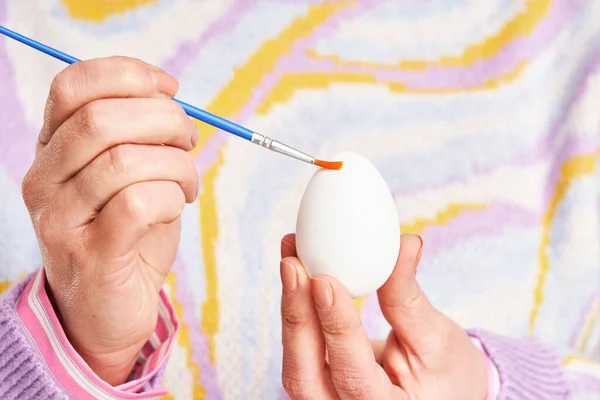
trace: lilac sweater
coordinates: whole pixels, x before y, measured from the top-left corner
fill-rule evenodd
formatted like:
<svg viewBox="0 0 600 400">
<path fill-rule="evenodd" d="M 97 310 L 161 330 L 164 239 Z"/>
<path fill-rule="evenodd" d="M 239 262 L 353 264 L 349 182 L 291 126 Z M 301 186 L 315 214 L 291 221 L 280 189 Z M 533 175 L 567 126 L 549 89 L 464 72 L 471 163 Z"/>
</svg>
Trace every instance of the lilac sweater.
<svg viewBox="0 0 600 400">
<path fill-rule="evenodd" d="M 146 366 L 137 377 L 137 385 L 125 384 L 118 388 L 108 387 L 107 383 L 98 382 L 94 389 L 81 390 L 90 382 L 98 379 L 90 370 L 86 371 L 83 361 L 75 354 L 67 343 L 63 343 L 65 348 L 72 351 L 58 361 L 54 359 L 54 351 L 30 325 L 26 312 L 36 306 L 31 301 L 36 293 L 41 300 L 40 307 L 52 320 L 54 312 L 45 300 L 43 273 L 39 272 L 21 281 L 3 295 L 0 307 L 0 399 L 16 399 L 121 398 L 148 398 L 162 395 L 166 392 L 158 389 L 162 371 L 162 360 L 154 361 L 154 368 Z M 500 383 L 499 390 L 493 397 L 502 400 L 555 400 L 573 398 L 584 398 L 587 388 L 594 383 L 582 375 L 567 375 L 563 370 L 555 354 L 552 350 L 532 339 L 515 340 L 475 330 L 468 333 L 479 341 L 498 374 Z M 83 382 L 64 378 L 73 372 L 64 373 L 63 366 L 77 366 L 84 374 Z M 161 352 L 166 358 L 170 342 L 176 332 L 176 328 L 162 342 L 167 345 L 166 351 Z M 153 358 L 151 350 L 144 358 L 149 361 Z M 58 325 L 59 337 L 63 333 Z"/>
</svg>

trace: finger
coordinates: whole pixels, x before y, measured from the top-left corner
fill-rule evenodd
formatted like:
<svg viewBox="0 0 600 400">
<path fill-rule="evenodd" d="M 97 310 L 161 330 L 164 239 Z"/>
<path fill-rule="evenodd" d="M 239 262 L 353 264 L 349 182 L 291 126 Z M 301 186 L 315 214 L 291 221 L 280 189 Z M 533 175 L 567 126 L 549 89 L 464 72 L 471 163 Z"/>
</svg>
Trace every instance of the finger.
<svg viewBox="0 0 600 400">
<path fill-rule="evenodd" d="M 97 217 L 88 227 L 86 231 L 90 248 L 94 249 L 95 253 L 112 256 L 117 258 L 128 252 L 149 230 L 152 226 L 170 223 L 178 219 L 185 205 L 185 195 L 177 183 L 170 181 L 148 181 L 130 185 L 118 193 L 102 210 Z M 165 248 L 166 253 L 170 252 Z"/>
<path fill-rule="evenodd" d="M 382 365 L 382 357 L 384 352 L 385 346 L 385 341 L 383 340 L 371 340 L 371 345 L 376 362 L 380 365 Z"/>
<path fill-rule="evenodd" d="M 298 258 L 288 257 L 281 261 L 280 269 L 283 288 L 281 306 L 283 353 L 282 378 L 283 385 L 289 395 L 294 399 L 335 399 L 335 393 L 325 363 L 325 344 L 311 294 L 309 278 Z"/>
<path fill-rule="evenodd" d="M 419 341 L 432 332 L 437 332 L 436 327 L 439 320 L 437 311 L 430 303 L 416 280 L 416 270 L 422 250 L 423 242 L 419 235 L 402 235 L 399 257 L 392 275 L 378 291 L 378 297 L 382 313 L 396 334 L 412 343 Z"/>
<path fill-rule="evenodd" d="M 386 373 L 394 385 L 401 386 L 402 382 L 407 380 L 413 375 L 413 371 L 419 365 L 411 366 L 413 361 L 400 346 L 397 338 L 394 332 L 392 330 L 384 344 L 385 348 L 382 354 L 382 365 Z"/>
<path fill-rule="evenodd" d="M 93 218 L 113 196 L 128 186 L 145 181 L 172 181 L 177 183 L 181 188 L 187 202 L 194 202 L 198 188 L 198 176 L 193 160 L 189 154 L 182 150 L 173 147 L 145 145 L 124 144 L 113 147 L 103 153 L 62 187 L 61 199 L 71 206 L 73 215 L 78 215 L 84 220 Z"/>
<path fill-rule="evenodd" d="M 311 280 L 311 289 L 324 336 L 327 349 L 330 369 L 333 383 L 342 399 L 365 398 L 384 398 L 384 393 L 390 390 L 390 381 L 386 380 L 383 370 L 376 362 L 372 348 L 350 295 L 344 287 L 335 279 L 327 276 L 320 276 Z"/>
<path fill-rule="evenodd" d="M 281 251 L 280 249 L 282 259 L 288 257 L 297 257 L 296 249 L 295 244 L 295 234 L 287 234 L 282 238 L 281 245 Z"/>
<path fill-rule="evenodd" d="M 80 109 L 57 129 L 52 141 L 38 152 L 38 163 L 45 180 L 50 183 L 64 183 L 105 150 L 122 143 L 151 144 L 163 144 L 179 148 L 187 151 L 192 149 L 196 142 L 198 133 L 193 123 L 178 104 L 168 99 L 105 99 L 91 102 Z"/>
<path fill-rule="evenodd" d="M 52 82 L 46 106 L 44 122 L 39 139 L 40 144 L 44 145 L 48 143 L 56 129 L 83 105 L 92 101 L 105 98 L 148 97 L 173 97 L 178 88 L 178 83 L 174 78 L 158 68 L 136 59 L 123 57 L 109 57 L 78 62 L 69 66 L 58 74 Z"/>
</svg>

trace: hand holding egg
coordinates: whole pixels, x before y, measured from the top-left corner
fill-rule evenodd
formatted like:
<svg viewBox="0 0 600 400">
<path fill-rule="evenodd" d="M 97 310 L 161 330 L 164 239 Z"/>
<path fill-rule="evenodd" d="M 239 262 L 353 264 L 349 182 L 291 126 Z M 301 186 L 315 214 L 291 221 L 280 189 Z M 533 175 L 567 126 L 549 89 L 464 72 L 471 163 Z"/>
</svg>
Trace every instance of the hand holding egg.
<svg viewBox="0 0 600 400">
<path fill-rule="evenodd" d="M 475 346 L 465 331 L 430 304 L 415 278 L 423 242 L 418 235 L 400 235 L 397 215 L 389 190 L 376 170 L 363 157 L 343 153 L 344 166 L 341 171 L 317 171 L 309 184 L 300 207 L 296 235 L 286 235 L 281 242 L 282 318 L 283 364 L 282 379 L 284 387 L 292 400 L 309 399 L 353 399 L 402 400 L 417 399 L 484 400 L 487 392 L 488 374 L 484 355 Z M 376 290 L 381 310 L 392 329 L 385 343 L 371 344 L 364 329 L 352 298 L 367 294 Z"/>
</svg>

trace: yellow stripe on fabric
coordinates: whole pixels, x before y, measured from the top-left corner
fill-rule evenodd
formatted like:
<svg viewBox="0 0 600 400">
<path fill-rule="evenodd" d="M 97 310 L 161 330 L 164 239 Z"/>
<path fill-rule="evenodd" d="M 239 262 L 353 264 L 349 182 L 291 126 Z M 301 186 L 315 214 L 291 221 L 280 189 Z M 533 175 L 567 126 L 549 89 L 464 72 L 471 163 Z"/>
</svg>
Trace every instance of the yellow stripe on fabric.
<svg viewBox="0 0 600 400">
<path fill-rule="evenodd" d="M 535 324 L 538 318 L 539 312 L 544 300 L 544 288 L 549 268 L 548 248 L 550 244 L 550 233 L 553 221 L 559 205 L 565 197 L 568 191 L 576 179 L 593 174 L 596 169 L 596 154 L 586 154 L 573 157 L 564 162 L 560 170 L 558 182 L 556 184 L 553 195 L 542 221 L 542 235 L 538 251 L 539 255 L 538 279 L 533 294 L 534 302 L 529 319 L 529 332 L 532 336 L 535 331 Z"/>
<path fill-rule="evenodd" d="M 4 282 L 0 282 L 0 294 L 1 294 L 10 288 L 14 283 L 13 281 L 2 281 Z"/>
<path fill-rule="evenodd" d="M 101 23 L 112 16 L 125 13 L 148 5 L 158 3 L 158 0 L 114 0 L 110 1 L 104 0 L 62 0 L 62 3 L 70 17 L 91 22 Z"/>
<path fill-rule="evenodd" d="M 592 309 L 587 317 L 578 345 L 578 351 L 582 353 L 585 351 L 590 335 L 600 315 L 600 300 L 596 300 Z"/>
<path fill-rule="evenodd" d="M 24 279 L 30 274 L 26 272 L 22 272 L 17 275 L 17 280 L 15 281 L 6 280 L 8 281 L 0 281 L 0 294 L 1 294 L 7 290 L 18 281 Z"/>
<path fill-rule="evenodd" d="M 596 360 L 591 359 L 579 356 L 569 355 L 560 362 L 567 367 L 568 372 L 578 372 L 582 374 L 600 379 L 600 363 Z"/>
<path fill-rule="evenodd" d="M 177 336 L 177 340 L 181 346 L 185 349 L 187 361 L 187 368 L 191 371 L 193 378 L 193 398 L 202 400 L 206 398 L 205 389 L 200 382 L 200 367 L 193 360 L 191 334 L 188 326 L 186 325 L 184 317 L 184 306 L 176 299 L 174 294 L 177 293 L 177 279 L 174 272 L 170 272 L 167 276 L 165 283 L 169 288 L 171 294 L 170 299 L 177 316 L 180 322 L 180 328 Z M 163 400 L 171 399 L 175 398 L 171 395 L 164 396 Z"/>
<path fill-rule="evenodd" d="M 548 13 L 552 5 L 552 0 L 527 0 L 525 10 L 503 25 L 500 31 L 478 43 L 468 45 L 459 56 L 443 56 L 434 60 L 402 60 L 394 64 L 344 60 L 338 55 L 326 55 L 318 54 L 313 48 L 306 53 L 313 58 L 329 59 L 342 66 L 347 65 L 363 66 L 390 69 L 397 69 L 411 71 L 419 71 L 434 67 L 466 67 L 471 66 L 483 60 L 492 58 L 498 55 L 501 50 L 518 38 L 529 36 Z"/>
<path fill-rule="evenodd" d="M 353 300 L 353 301 L 357 310 L 359 313 L 360 315 L 362 312 L 362 308 L 364 304 L 368 298 L 368 296 L 363 297 L 354 299 Z"/>
<path fill-rule="evenodd" d="M 224 118 L 230 118 L 239 113 L 250 100 L 256 87 L 260 85 L 267 74 L 271 73 L 279 59 L 291 51 L 293 45 L 299 38 L 306 37 L 333 15 L 337 12 L 355 3 L 345 1 L 321 4 L 310 7 L 307 14 L 296 19 L 282 32 L 275 38 L 265 41 L 259 49 L 239 68 L 234 70 L 234 76 L 207 107 L 207 111 Z M 200 136 L 196 147 L 191 153 L 194 157 L 198 152 L 218 130 L 214 127 L 193 119 L 199 130 Z"/>
<path fill-rule="evenodd" d="M 319 26 L 338 11 L 353 4 L 349 2 L 337 2 L 321 4 L 310 7 L 307 14 L 294 20 L 278 37 L 265 42 L 257 52 L 249 58 L 245 64 L 237 69 L 232 80 L 216 97 L 207 108 L 208 111 L 224 117 L 230 117 L 241 111 L 246 104 L 251 100 L 254 87 L 260 84 L 264 76 L 271 72 L 277 61 L 290 51 L 295 41 L 310 34 Z M 198 201 L 203 252 L 204 258 L 207 298 L 201 307 L 202 325 L 202 331 L 207 335 L 209 344 L 209 354 L 211 362 L 215 363 L 215 338 L 219 325 L 218 279 L 216 269 L 215 243 L 218 237 L 218 230 L 217 209 L 214 186 L 216 178 L 223 161 L 220 151 L 217 160 L 207 171 L 202 181 L 203 189 Z M 198 146 L 192 151 L 192 155 L 196 155 L 199 151 L 216 132 L 215 128 L 196 122 L 201 132 Z"/>
<path fill-rule="evenodd" d="M 571 355 L 566 357 L 560 362 L 564 365 L 572 365 L 578 363 L 584 364 L 595 367 L 600 367 L 600 363 L 594 360 L 578 356 L 575 356 Z"/>
<path fill-rule="evenodd" d="M 347 73 L 343 72 L 335 73 L 321 72 L 323 73 L 288 73 L 284 74 L 270 93 L 261 103 L 257 109 L 257 114 L 266 114 L 272 107 L 275 103 L 283 103 L 291 99 L 295 91 L 299 89 L 324 89 L 335 83 L 341 83 L 370 84 L 374 85 L 378 83 L 375 77 L 369 74 L 363 74 Z"/>
<path fill-rule="evenodd" d="M 468 46 L 461 55 L 456 57 L 452 56 L 444 56 L 437 60 L 432 62 L 428 61 L 410 60 L 402 61 L 400 64 L 401 68 L 415 70 L 421 70 L 431 67 L 439 66 L 448 67 L 461 67 L 470 66 L 482 60 L 491 58 L 495 56 L 507 45 L 519 37 L 523 37 L 530 34 L 549 11 L 553 0 L 528 0 L 526 3 L 526 8 L 523 12 L 518 14 L 510 21 L 504 25 L 500 32 L 480 43 Z"/>
<path fill-rule="evenodd" d="M 461 215 L 462 213 L 470 211 L 480 211 L 489 208 L 486 204 L 457 203 L 455 204 L 450 204 L 443 210 L 438 212 L 435 217 L 426 219 L 420 218 L 415 219 L 413 223 L 409 224 L 402 224 L 400 227 L 401 233 L 420 234 L 424 232 L 426 228 L 434 226 L 441 226 L 449 224 L 454 219 Z M 364 297 L 353 300 L 360 314 L 362 311 L 362 307 L 367 299 L 369 297 Z"/>
<path fill-rule="evenodd" d="M 402 233 L 419 234 L 423 233 L 427 227 L 436 226 L 441 226 L 449 224 L 454 219 L 461 215 L 462 213 L 470 211 L 480 211 L 488 209 L 488 204 L 473 203 L 454 203 L 448 205 L 445 209 L 438 212 L 435 217 L 426 219 L 420 218 L 415 219 L 412 224 L 402 224 L 400 228 Z"/>
<path fill-rule="evenodd" d="M 209 348 L 209 357 L 213 365 L 216 361 L 215 348 L 215 336 L 218 331 L 219 319 L 218 279 L 216 269 L 216 265 L 215 244 L 218 237 L 218 229 L 217 212 L 214 186 L 219 169 L 223 163 L 223 159 L 220 150 L 217 161 L 207 170 L 203 180 L 203 190 L 198 199 L 198 205 L 200 213 L 200 223 L 202 234 L 201 245 L 204 256 L 206 288 L 206 300 L 201 307 L 201 322 L 202 332 L 207 335 Z"/>
<path fill-rule="evenodd" d="M 375 77 L 376 70 L 371 74 L 360 74 L 348 72 L 289 73 L 284 75 L 270 93 L 262 102 L 257 109 L 257 114 L 267 114 L 275 104 L 289 101 L 296 91 L 303 89 L 325 89 L 334 84 L 362 84 L 387 86 L 390 92 L 420 94 L 452 94 L 494 89 L 514 81 L 520 76 L 527 66 L 527 62 L 520 62 L 515 68 L 504 75 L 491 79 L 479 85 L 471 87 L 452 87 L 440 89 L 434 88 L 429 89 L 425 88 L 413 89 L 400 82 L 387 82 Z"/>
</svg>

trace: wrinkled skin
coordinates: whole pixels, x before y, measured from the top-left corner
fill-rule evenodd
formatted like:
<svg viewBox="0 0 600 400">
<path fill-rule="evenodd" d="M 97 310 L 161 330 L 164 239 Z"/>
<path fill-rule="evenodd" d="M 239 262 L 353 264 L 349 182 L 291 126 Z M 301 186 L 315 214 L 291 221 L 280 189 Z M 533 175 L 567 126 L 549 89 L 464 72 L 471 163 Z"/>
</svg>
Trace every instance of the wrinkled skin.
<svg viewBox="0 0 600 400">
<path fill-rule="evenodd" d="M 42 253 L 48 292 L 63 328 L 73 346 L 88 364 L 102 379 L 114 385 L 123 383 L 131 371 L 139 352 L 155 329 L 157 318 L 160 288 L 175 258 L 180 236 L 180 215 L 186 202 L 194 202 L 198 188 L 198 176 L 192 159 L 188 153 L 197 141 L 197 131 L 180 106 L 171 99 L 179 87 L 175 79 L 157 68 L 134 59 L 112 57 L 75 63 L 58 74 L 52 83 L 34 161 L 22 184 L 23 197 L 30 214 Z"/>
</svg>

